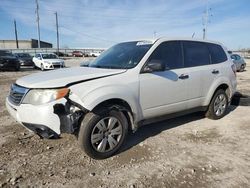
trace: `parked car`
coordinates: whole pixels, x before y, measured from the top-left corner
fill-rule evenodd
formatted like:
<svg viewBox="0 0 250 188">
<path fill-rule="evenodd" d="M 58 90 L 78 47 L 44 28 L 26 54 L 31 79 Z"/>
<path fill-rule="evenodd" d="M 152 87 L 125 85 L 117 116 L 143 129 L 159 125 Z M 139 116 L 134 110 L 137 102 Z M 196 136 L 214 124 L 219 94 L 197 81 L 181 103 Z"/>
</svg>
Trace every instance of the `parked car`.
<svg viewBox="0 0 250 188">
<path fill-rule="evenodd" d="M 90 56 L 95 57 L 97 57 L 102 53 L 98 52 L 90 52 Z"/>
<path fill-rule="evenodd" d="M 17 53 L 13 54 L 15 55 L 19 62 L 21 66 L 30 66 L 34 67 L 33 58 L 29 53 Z"/>
<path fill-rule="evenodd" d="M 90 52 L 84 52 L 84 57 L 91 57 Z"/>
<path fill-rule="evenodd" d="M 59 52 L 61 51 L 57 52 L 54 52 L 54 54 L 55 54 L 59 57 L 68 57 L 68 54 L 67 53 Z"/>
<path fill-rule="evenodd" d="M 236 66 L 236 70 L 240 72 L 244 71 L 246 66 L 246 62 L 245 62 L 244 58 L 237 54 L 232 54 L 231 57 L 233 61 Z"/>
<path fill-rule="evenodd" d="M 11 87 L 10 94 L 6 100 L 6 105 L 9 112 L 23 126 L 45 138 L 58 137 L 62 133 L 76 133 L 81 148 L 92 158 L 101 159 L 112 156 L 121 146 L 125 141 L 129 129 L 135 131 L 142 125 L 187 113 L 198 111 L 204 111 L 207 117 L 216 120 L 225 116 L 232 97 L 236 90 L 236 68 L 224 47 L 219 43 L 203 40 L 172 38 L 161 38 L 156 40 L 127 42 L 118 44 L 107 50 L 86 67 L 78 67 L 31 75 L 18 79 Z"/>
<path fill-rule="evenodd" d="M 10 52 L 6 50 L 0 50 L 0 70 L 12 70 L 19 71 L 20 69 L 20 65 L 18 59 Z"/>
<path fill-rule="evenodd" d="M 36 67 L 41 69 L 42 71 L 51 69 L 60 68 L 64 68 L 65 66 L 65 64 L 63 60 L 61 59 L 56 55 L 52 53 L 38 53 L 33 57 L 33 61 Z"/>
<path fill-rule="evenodd" d="M 72 54 L 72 56 L 77 57 L 83 57 L 85 55 L 80 51 L 73 51 Z"/>
</svg>

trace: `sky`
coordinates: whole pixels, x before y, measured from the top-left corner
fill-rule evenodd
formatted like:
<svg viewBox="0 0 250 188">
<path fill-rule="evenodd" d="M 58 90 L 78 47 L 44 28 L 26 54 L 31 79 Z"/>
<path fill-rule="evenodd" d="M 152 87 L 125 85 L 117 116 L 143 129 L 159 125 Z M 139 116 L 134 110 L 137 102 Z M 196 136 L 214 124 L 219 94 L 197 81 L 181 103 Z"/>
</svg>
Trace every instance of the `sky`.
<svg viewBox="0 0 250 188">
<path fill-rule="evenodd" d="M 60 47 L 79 48 L 90 47 L 107 48 L 119 42 L 157 37 L 187 37 L 202 38 L 203 34 L 203 18 L 207 3 L 209 10 L 209 21 L 207 27 L 207 39 L 221 42 L 225 44 L 228 49 L 235 50 L 246 48 L 250 48 L 250 0 L 38 0 L 39 4 L 41 41 L 46 41 L 52 43 L 56 48 L 56 31 L 55 12 L 58 12 L 59 29 Z M 35 0 L 0 0 L 0 40 L 9 39 L 15 39 L 13 19 L 16 20 L 19 39 L 37 39 L 36 5 Z"/>
</svg>

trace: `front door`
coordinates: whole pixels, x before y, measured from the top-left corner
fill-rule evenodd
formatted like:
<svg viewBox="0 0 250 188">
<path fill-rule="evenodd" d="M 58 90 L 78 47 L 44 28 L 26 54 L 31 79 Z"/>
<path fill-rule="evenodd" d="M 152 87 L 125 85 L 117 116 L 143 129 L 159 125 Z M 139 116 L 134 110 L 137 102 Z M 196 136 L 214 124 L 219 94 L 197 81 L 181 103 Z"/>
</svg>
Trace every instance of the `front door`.
<svg viewBox="0 0 250 188">
<path fill-rule="evenodd" d="M 143 73 L 139 74 L 140 84 L 140 101 L 143 113 L 145 119 L 162 115 L 181 111 L 186 109 L 187 103 L 187 87 L 186 83 L 188 79 L 188 76 L 186 70 L 183 66 L 183 61 L 182 50 L 181 45 L 179 41 L 170 41 L 161 43 L 151 55 L 147 62 L 149 62 L 152 60 L 160 61 L 164 62 L 166 66 L 166 70 L 161 72 Z"/>
</svg>

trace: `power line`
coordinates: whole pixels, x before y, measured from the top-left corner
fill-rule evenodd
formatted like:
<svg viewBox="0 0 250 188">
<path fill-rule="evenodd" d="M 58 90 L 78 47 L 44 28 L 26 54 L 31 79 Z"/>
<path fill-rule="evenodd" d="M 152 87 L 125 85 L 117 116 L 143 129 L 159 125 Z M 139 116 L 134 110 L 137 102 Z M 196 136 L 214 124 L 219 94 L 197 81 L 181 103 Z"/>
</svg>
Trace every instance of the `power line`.
<svg viewBox="0 0 250 188">
<path fill-rule="evenodd" d="M 100 40 L 112 43 L 118 43 L 115 41 L 113 41 L 101 38 L 97 36 L 90 35 L 85 33 L 72 30 L 64 26 L 59 26 L 67 30 L 78 34 L 83 35 L 85 36 L 96 40 Z"/>
</svg>

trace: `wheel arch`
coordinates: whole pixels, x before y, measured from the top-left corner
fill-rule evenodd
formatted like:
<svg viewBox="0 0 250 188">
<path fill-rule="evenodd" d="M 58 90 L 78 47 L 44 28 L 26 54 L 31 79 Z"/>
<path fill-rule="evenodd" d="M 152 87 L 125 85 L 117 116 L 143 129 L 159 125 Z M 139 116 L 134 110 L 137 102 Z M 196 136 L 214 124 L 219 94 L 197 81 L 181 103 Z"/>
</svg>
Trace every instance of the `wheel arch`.
<svg viewBox="0 0 250 188">
<path fill-rule="evenodd" d="M 220 89 L 224 90 L 226 93 L 228 97 L 229 102 L 231 97 L 231 92 L 230 85 L 226 82 L 219 82 L 221 83 L 217 83 L 215 87 L 211 87 L 210 91 L 209 91 L 205 101 L 205 105 L 203 106 L 208 106 L 210 103 L 215 93 Z"/>
<path fill-rule="evenodd" d="M 135 124 L 135 113 L 133 113 L 133 111 L 130 105 L 126 100 L 119 98 L 111 98 L 103 101 L 96 105 L 91 111 L 93 111 L 94 112 L 103 107 L 106 108 L 115 108 L 122 112 L 125 116 L 128 122 L 129 128 L 130 130 L 135 131 L 137 128 Z"/>
</svg>

